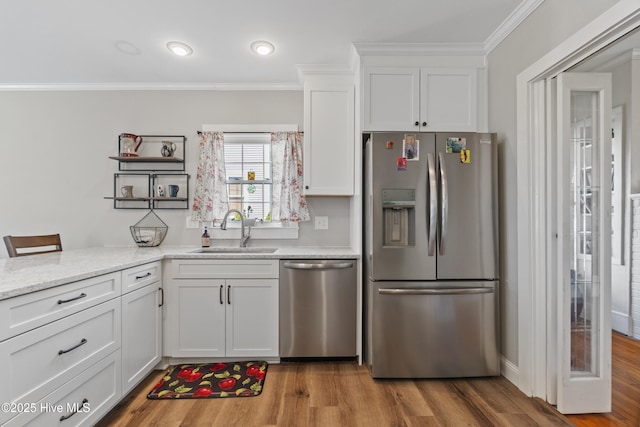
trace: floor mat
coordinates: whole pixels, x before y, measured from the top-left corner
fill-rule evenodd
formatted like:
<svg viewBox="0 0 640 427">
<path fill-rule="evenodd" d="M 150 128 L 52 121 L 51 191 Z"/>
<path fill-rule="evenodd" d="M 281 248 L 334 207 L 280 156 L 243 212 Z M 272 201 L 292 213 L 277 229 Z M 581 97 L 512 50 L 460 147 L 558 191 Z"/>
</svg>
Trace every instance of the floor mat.
<svg viewBox="0 0 640 427">
<path fill-rule="evenodd" d="M 166 373 L 146 397 L 149 399 L 171 399 L 229 397 L 247 397 L 259 395 L 262 391 L 268 365 L 266 361 L 249 361 L 247 362 L 224 362 L 205 364 L 186 364 L 170 366 Z"/>
</svg>

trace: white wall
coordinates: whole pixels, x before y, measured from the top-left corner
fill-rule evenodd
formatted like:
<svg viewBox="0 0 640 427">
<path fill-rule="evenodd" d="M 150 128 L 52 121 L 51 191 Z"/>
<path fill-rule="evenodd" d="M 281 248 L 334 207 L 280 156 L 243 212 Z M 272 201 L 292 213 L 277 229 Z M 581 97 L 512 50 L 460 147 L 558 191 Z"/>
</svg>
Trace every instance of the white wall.
<svg viewBox="0 0 640 427">
<path fill-rule="evenodd" d="M 117 154 L 118 135 L 123 132 L 151 135 L 183 135 L 187 137 L 186 170 L 191 176 L 191 189 L 195 175 L 198 145 L 197 131 L 204 124 L 222 123 L 229 124 L 298 124 L 302 130 L 303 118 L 303 91 L 42 91 L 12 92 L 0 92 L 0 170 L 3 192 L 0 213 L 0 235 L 61 233 L 64 249 L 106 245 L 134 245 L 128 229 L 146 214 L 146 210 L 113 210 L 113 201 L 103 199 L 113 193 L 113 174 L 119 170 L 117 162 L 107 157 Z M 349 198 L 308 198 L 311 214 L 330 216 L 330 229 L 314 231 L 313 221 L 301 224 L 299 241 L 286 240 L 286 244 L 349 246 Z M 198 245 L 200 230 L 185 229 L 187 210 L 157 210 L 158 215 L 169 225 L 169 231 L 163 245 Z M 0 257 L 7 257 L 3 248 Z"/>
<path fill-rule="evenodd" d="M 518 74 L 579 29 L 617 2 L 616 0 L 546 0 L 488 55 L 488 103 L 489 131 L 498 133 L 499 144 L 501 223 L 500 235 L 501 267 L 501 327 L 502 355 L 517 367 L 518 362 L 517 273 L 516 160 L 516 78 Z"/>
<path fill-rule="evenodd" d="M 628 248 L 630 247 L 630 226 L 631 210 L 629 198 L 630 157 L 631 139 L 631 120 L 632 114 L 631 89 L 632 85 L 631 76 L 631 57 L 629 53 L 629 60 L 614 69 L 612 73 L 612 103 L 614 107 L 623 106 L 623 132 L 619 137 L 623 137 L 622 158 L 615 160 L 621 163 L 623 174 L 622 203 L 622 230 L 614 230 L 614 233 L 620 233 L 624 241 L 620 265 L 612 261 L 611 272 L 611 288 L 612 328 L 622 333 L 629 334 L 630 300 L 631 295 L 630 286 L 630 276 L 629 272 L 630 256 Z"/>
</svg>

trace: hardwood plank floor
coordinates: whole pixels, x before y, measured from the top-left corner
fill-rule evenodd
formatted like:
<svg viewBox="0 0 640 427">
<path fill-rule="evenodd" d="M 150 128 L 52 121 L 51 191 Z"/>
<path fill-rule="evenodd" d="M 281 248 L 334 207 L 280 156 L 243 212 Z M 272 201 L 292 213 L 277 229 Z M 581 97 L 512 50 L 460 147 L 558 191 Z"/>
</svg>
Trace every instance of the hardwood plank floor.
<svg viewBox="0 0 640 427">
<path fill-rule="evenodd" d="M 152 374 L 100 422 L 98 426 L 297 426 L 429 426 L 572 426 L 571 422 L 542 400 L 527 397 L 504 377 L 444 380 L 373 380 L 365 367 L 352 362 L 309 362 L 273 364 L 269 366 L 264 391 L 257 397 L 218 399 L 196 399 L 177 401 L 146 399 L 146 395 L 164 372 L 157 371 Z"/>
<path fill-rule="evenodd" d="M 612 335 L 612 413 L 602 414 L 572 415 L 567 416 L 573 423 L 580 427 L 608 426 L 625 427 L 640 427 L 640 341 L 615 332 Z"/>
<path fill-rule="evenodd" d="M 612 334 L 612 412 L 607 414 L 570 415 L 565 418 L 544 401 L 527 397 L 505 378 L 458 379 L 454 380 L 372 380 L 365 367 L 350 362 L 285 363 L 278 365 L 270 365 L 263 393 L 259 397 L 173 401 L 150 401 L 145 396 L 162 375 L 160 371 L 154 372 L 121 403 L 102 420 L 99 426 L 221 426 L 237 425 L 256 426 L 528 426 L 573 425 L 580 427 L 640 427 L 640 342 L 617 333 Z"/>
</svg>

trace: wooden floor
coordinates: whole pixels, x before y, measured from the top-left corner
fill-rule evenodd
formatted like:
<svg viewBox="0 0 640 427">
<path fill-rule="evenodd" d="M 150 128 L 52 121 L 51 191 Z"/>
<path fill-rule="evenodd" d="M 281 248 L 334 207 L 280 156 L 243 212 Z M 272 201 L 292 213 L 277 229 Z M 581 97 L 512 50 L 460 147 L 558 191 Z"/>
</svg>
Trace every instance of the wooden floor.
<svg viewBox="0 0 640 427">
<path fill-rule="evenodd" d="M 580 427 L 623 426 L 636 427 L 640 426 L 640 341 L 635 340 L 614 332 L 612 338 L 612 412 L 607 414 L 574 415 L 568 417 L 573 423 Z"/>
<path fill-rule="evenodd" d="M 147 400 L 146 395 L 157 382 L 163 373 L 158 371 L 151 375 L 100 422 L 99 426 L 267 426 L 549 426 L 558 425 L 636 427 L 640 426 L 640 342 L 614 332 L 613 336 L 612 381 L 612 412 L 607 414 L 572 415 L 565 418 L 552 407 L 539 399 L 528 398 L 504 377 L 452 380 L 372 380 L 365 367 L 352 362 L 287 363 L 270 365 L 262 394 L 258 397 L 172 401 Z"/>
<path fill-rule="evenodd" d="M 148 378 L 101 422 L 99 426 L 326 426 L 539 426 L 573 425 L 551 406 L 539 399 L 528 398 L 504 377 L 450 380 L 373 380 L 365 367 L 352 362 L 275 363 L 269 366 L 263 393 L 257 397 L 197 399 L 179 401 L 146 399 L 146 395 L 160 378 L 163 372 L 156 372 Z"/>
</svg>

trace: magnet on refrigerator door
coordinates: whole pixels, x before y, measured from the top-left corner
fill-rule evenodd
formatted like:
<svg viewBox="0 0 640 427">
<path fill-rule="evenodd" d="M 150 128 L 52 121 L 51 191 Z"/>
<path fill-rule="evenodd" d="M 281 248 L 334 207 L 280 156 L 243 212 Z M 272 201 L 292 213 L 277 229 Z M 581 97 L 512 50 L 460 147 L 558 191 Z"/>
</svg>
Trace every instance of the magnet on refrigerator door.
<svg viewBox="0 0 640 427">
<path fill-rule="evenodd" d="M 415 134 L 405 134 L 403 141 L 403 154 L 405 158 L 409 161 L 419 161 L 419 151 L 418 153 L 419 145 L 419 141 L 415 139 Z"/>
<path fill-rule="evenodd" d="M 466 149 L 460 151 L 460 159 L 461 163 L 468 164 L 470 163 L 470 150 Z"/>
<path fill-rule="evenodd" d="M 452 137 L 448 137 L 446 141 L 446 153 L 459 153 L 466 148 L 466 138 Z"/>
<path fill-rule="evenodd" d="M 398 157 L 396 160 L 397 171 L 405 171 L 407 168 L 407 159 L 403 157 Z"/>
</svg>

